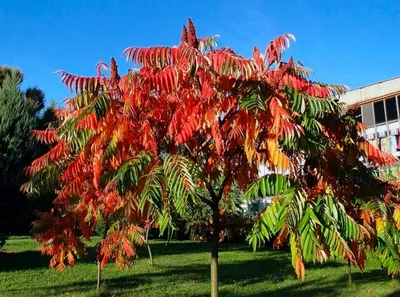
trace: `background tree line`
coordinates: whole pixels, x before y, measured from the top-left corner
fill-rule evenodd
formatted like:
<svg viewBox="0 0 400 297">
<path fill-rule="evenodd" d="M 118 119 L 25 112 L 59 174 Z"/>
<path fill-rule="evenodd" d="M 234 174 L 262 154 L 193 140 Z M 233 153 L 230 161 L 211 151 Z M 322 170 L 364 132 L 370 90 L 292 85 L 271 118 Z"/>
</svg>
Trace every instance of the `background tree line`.
<svg viewBox="0 0 400 297">
<path fill-rule="evenodd" d="M 52 197 L 41 196 L 35 199 L 28 199 L 26 195 L 19 190 L 25 179 L 23 169 L 33 160 L 47 151 L 49 147 L 35 141 L 32 137 L 32 129 L 45 129 L 55 120 L 54 115 L 55 106 L 54 102 L 45 107 L 45 93 L 40 89 L 36 87 L 21 88 L 25 76 L 19 69 L 7 66 L 0 66 L 0 181 L 0 245 L 2 245 L 9 234 L 28 234 L 31 229 L 31 223 L 34 219 L 36 210 L 44 211 L 50 209 Z"/>
</svg>

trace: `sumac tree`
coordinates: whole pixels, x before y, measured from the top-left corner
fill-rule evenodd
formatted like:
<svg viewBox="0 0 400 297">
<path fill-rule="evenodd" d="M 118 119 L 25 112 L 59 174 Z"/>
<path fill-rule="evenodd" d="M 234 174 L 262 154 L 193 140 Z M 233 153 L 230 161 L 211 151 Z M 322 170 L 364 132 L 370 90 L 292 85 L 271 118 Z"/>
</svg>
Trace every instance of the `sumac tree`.
<svg viewBox="0 0 400 297">
<path fill-rule="evenodd" d="M 218 296 L 218 253 L 222 220 L 219 205 L 235 182 L 244 192 L 255 193 L 279 195 L 281 190 L 292 188 L 284 177 L 275 180 L 273 194 L 258 177 L 259 165 L 263 164 L 276 173 L 287 173 L 289 177 L 298 177 L 302 169 L 317 167 L 316 176 L 310 175 L 310 185 L 302 190 L 302 182 L 291 194 L 301 207 L 308 188 L 315 189 L 321 175 L 328 180 L 333 173 L 326 168 L 327 164 L 308 164 L 307 156 L 315 150 L 324 158 L 346 148 L 334 146 L 319 151 L 321 145 L 326 146 L 318 137 L 327 141 L 342 134 L 333 134 L 325 120 L 332 118 L 340 124 L 336 128 L 341 130 L 343 118 L 339 115 L 341 109 L 332 97 L 344 93 L 345 87 L 312 82 L 308 77 L 309 70 L 293 60 L 283 61 L 282 56 L 293 36 L 285 34 L 271 41 L 263 54 L 255 47 L 251 58 L 242 57 L 229 48 L 217 49 L 215 37 L 198 38 L 191 20 L 184 26 L 180 45 L 175 47 L 130 47 L 123 53 L 137 68 L 120 77 L 114 59 L 109 66 L 99 62 L 97 77 L 82 77 L 60 71 L 62 81 L 77 94 L 74 98 L 67 100 L 65 108 L 57 111 L 61 124 L 58 128 L 34 132 L 37 138 L 53 146 L 49 152 L 33 162 L 26 172 L 33 178 L 24 186 L 27 192 L 39 191 L 43 187 L 54 186 L 58 192 L 53 213 L 45 214 L 36 224 L 38 240 L 44 242 L 44 251 L 52 255 L 51 264 L 63 269 L 66 258 L 71 265 L 84 248 L 82 237 L 90 238 L 91 230 L 99 217 L 116 215 L 118 224 L 111 227 L 99 250 L 98 259 L 104 264 L 113 257 L 118 265 L 126 266 L 135 255 L 135 246 L 144 243 L 142 227 L 154 218 L 161 231 L 173 229 L 175 217 L 199 202 L 207 205 L 212 211 L 211 233 L 211 296 Z M 290 233 L 285 221 L 276 226 L 276 219 L 264 231 L 265 225 L 258 222 L 250 239 L 255 245 L 278 231 L 282 242 Z M 353 148 L 372 161 L 381 164 L 391 162 L 392 158 L 375 149 L 355 134 L 351 134 L 349 140 L 354 142 Z M 339 205 L 339 198 L 332 194 L 321 208 L 336 208 L 344 219 L 354 223 L 351 214 Z M 299 276 L 303 275 L 303 259 L 299 245 L 291 245 L 296 247 L 295 266 Z M 275 216 L 289 211 L 290 202 L 279 202 L 266 210 L 272 209 Z M 340 224 L 340 232 L 348 232 L 353 224 Z M 303 206 L 297 213 L 296 224 L 304 217 Z M 305 213 L 312 219 L 317 215 L 309 210 Z M 292 236 L 291 242 L 297 242 L 301 238 Z M 110 76 L 103 75 L 102 70 L 109 70 Z"/>
</svg>

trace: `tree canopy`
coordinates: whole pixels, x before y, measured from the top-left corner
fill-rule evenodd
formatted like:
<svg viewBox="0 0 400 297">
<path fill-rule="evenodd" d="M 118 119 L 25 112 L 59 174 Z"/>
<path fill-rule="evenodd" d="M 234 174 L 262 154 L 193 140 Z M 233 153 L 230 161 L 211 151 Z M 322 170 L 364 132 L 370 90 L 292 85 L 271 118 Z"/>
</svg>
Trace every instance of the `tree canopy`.
<svg viewBox="0 0 400 297">
<path fill-rule="evenodd" d="M 293 263 L 299 277 L 304 278 L 304 261 L 313 259 L 321 262 L 331 256 L 347 257 L 362 267 L 361 256 L 348 246 L 358 241 L 361 254 L 365 245 L 377 230 L 385 237 L 393 239 L 398 226 L 388 211 L 383 223 L 360 226 L 360 214 L 365 215 L 354 203 L 355 198 L 368 198 L 360 192 L 361 176 L 371 181 L 368 169 L 360 160 L 381 166 L 396 162 L 393 157 L 376 149 L 358 134 L 361 126 L 335 98 L 345 92 L 345 87 L 314 82 L 309 79 L 309 70 L 292 58 L 285 62 L 281 57 L 294 36 L 285 34 L 271 41 L 263 54 L 255 47 L 251 58 L 243 57 L 226 47 L 217 50 L 215 37 L 198 38 L 191 20 L 183 29 L 180 45 L 175 47 L 130 47 L 123 53 L 137 68 L 120 77 L 114 58 L 109 66 L 101 61 L 97 66 L 97 77 L 83 77 L 60 71 L 61 79 L 77 95 L 66 101 L 65 108 L 58 110 L 59 128 L 33 132 L 36 138 L 52 146 L 51 150 L 33 162 L 26 170 L 32 179 L 23 188 L 32 194 L 49 187 L 58 190 L 53 212 L 44 214 L 36 224 L 38 240 L 44 242 L 44 252 L 52 255 L 51 265 L 63 269 L 66 259 L 71 265 L 84 249 L 83 237 L 89 239 L 97 219 L 106 215 L 120 217 L 102 242 L 98 257 L 104 264 L 113 257 L 120 266 L 128 265 L 135 257 L 135 245 L 143 243 L 142 226 L 154 215 L 161 231 L 174 228 L 174 218 L 193 205 L 204 203 L 212 209 L 212 235 L 211 288 L 212 296 L 218 296 L 218 246 L 221 223 L 220 202 L 229 192 L 234 182 L 249 196 L 275 196 L 273 204 L 262 212 L 250 238 L 254 246 L 277 234 L 276 247 L 289 238 L 292 247 Z M 374 179 L 380 186 L 376 198 L 381 204 L 383 195 L 392 188 Z M 259 179 L 259 164 L 265 164 L 274 174 Z M 371 223 L 382 210 L 368 208 L 369 200 L 361 206 L 371 210 Z M 382 250 L 382 262 L 395 255 Z M 384 245 L 396 250 L 395 242 L 387 240 Z M 392 266 L 385 265 L 390 273 L 396 273 Z M 395 205 L 387 202 L 388 209 Z"/>
</svg>

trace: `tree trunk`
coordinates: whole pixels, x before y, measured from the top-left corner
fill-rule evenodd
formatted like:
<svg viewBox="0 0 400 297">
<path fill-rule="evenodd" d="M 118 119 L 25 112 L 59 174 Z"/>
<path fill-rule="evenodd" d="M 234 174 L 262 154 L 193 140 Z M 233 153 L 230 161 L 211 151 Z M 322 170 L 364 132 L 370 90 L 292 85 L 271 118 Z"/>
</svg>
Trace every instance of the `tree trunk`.
<svg viewBox="0 0 400 297">
<path fill-rule="evenodd" d="M 99 292 L 101 280 L 101 262 L 99 259 L 97 262 L 97 285 L 96 289 L 98 293 Z"/>
<path fill-rule="evenodd" d="M 149 227 L 147 228 L 146 233 L 146 239 L 145 237 L 146 245 L 148 250 L 150 262 L 151 267 L 152 266 L 154 265 L 152 253 L 148 238 L 149 234 L 149 231 L 152 225 L 153 221 L 152 221 Z"/>
<path fill-rule="evenodd" d="M 99 292 L 101 281 L 101 263 L 100 259 L 98 259 L 97 264 L 97 288 L 97 292 Z M 103 241 L 107 236 L 107 234 L 109 226 L 109 221 L 107 217 L 105 227 L 103 235 Z"/>
<path fill-rule="evenodd" d="M 352 280 L 351 267 L 351 263 L 349 259 L 348 262 L 348 283 L 349 287 L 352 286 L 353 281 Z"/>
<path fill-rule="evenodd" d="M 212 232 L 213 230 L 212 236 L 212 240 L 211 245 L 212 243 L 211 252 L 211 297 L 218 297 L 218 263 L 219 241 L 219 210 L 218 203 L 213 203 L 213 213 Z"/>
</svg>

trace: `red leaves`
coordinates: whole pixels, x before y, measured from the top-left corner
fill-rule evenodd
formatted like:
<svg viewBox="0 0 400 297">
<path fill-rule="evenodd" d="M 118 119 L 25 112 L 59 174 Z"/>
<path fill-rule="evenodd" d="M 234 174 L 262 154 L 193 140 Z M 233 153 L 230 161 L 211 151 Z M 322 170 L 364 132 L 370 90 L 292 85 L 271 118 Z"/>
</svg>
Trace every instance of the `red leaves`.
<svg viewBox="0 0 400 297">
<path fill-rule="evenodd" d="M 85 222 L 81 221 L 79 223 L 80 228 L 82 232 L 82 236 L 87 240 L 90 240 L 91 236 L 91 231 L 87 224 Z"/>
<path fill-rule="evenodd" d="M 219 126 L 218 117 L 214 109 L 209 109 L 206 116 L 208 121 L 211 128 L 211 134 L 214 140 L 215 148 L 218 155 L 222 154 L 224 150 L 224 143 L 221 132 Z"/>
<path fill-rule="evenodd" d="M 233 139 L 240 138 L 244 138 L 246 128 L 248 119 L 248 115 L 244 110 L 237 112 L 235 119 L 231 125 L 230 126 L 231 129 L 228 135 L 229 138 Z"/>
<path fill-rule="evenodd" d="M 205 73 L 203 72 L 199 74 L 199 78 L 201 83 L 201 91 L 202 99 L 205 99 L 209 104 L 211 100 L 215 96 L 216 92 L 214 91 L 212 79 L 211 75 L 209 73 Z"/>
<path fill-rule="evenodd" d="M 32 133 L 35 138 L 39 141 L 46 144 L 52 144 L 58 141 L 59 140 L 58 136 L 54 133 L 55 131 L 55 129 L 51 128 L 49 128 L 45 130 L 33 130 Z"/>
<path fill-rule="evenodd" d="M 196 130 L 198 125 L 198 113 L 200 105 L 200 103 L 196 104 L 198 105 L 195 105 L 188 117 L 183 121 L 184 123 L 181 129 L 175 138 L 177 144 L 182 144 L 189 140 L 193 135 L 193 134 Z"/>
<path fill-rule="evenodd" d="M 285 49 L 289 47 L 290 43 L 290 39 L 295 40 L 294 36 L 286 33 L 282 35 L 271 41 L 270 42 L 266 50 L 267 63 L 272 64 L 279 64 L 281 60 L 281 57 Z"/>
<path fill-rule="evenodd" d="M 101 78 L 99 77 L 86 77 L 78 76 L 68 73 L 64 71 L 57 71 L 56 74 L 61 74 L 61 80 L 71 91 L 75 90 L 76 93 L 81 92 L 86 90 L 92 92 L 97 90 L 100 86 L 101 82 Z"/>
<path fill-rule="evenodd" d="M 151 151 L 156 154 L 158 153 L 157 143 L 154 137 L 151 125 L 150 125 L 149 121 L 145 120 L 144 122 L 143 120 L 142 131 L 142 142 L 145 149 L 146 150 Z"/>
<path fill-rule="evenodd" d="M 346 252 L 346 256 L 351 262 L 359 267 L 362 271 L 365 270 L 365 264 L 367 257 L 366 252 L 366 248 L 361 246 L 359 242 L 355 241 L 350 241 L 350 246 L 351 252 L 347 251 Z"/>
<path fill-rule="evenodd" d="M 376 148 L 366 140 L 360 140 L 359 143 L 359 147 L 364 153 L 366 158 L 372 163 L 379 166 L 389 166 L 394 165 L 397 161 L 397 160 L 393 155 L 383 152 L 377 148 Z"/>
<path fill-rule="evenodd" d="M 153 47 L 145 48 L 133 47 L 129 47 L 123 51 L 123 55 L 127 55 L 127 60 L 131 60 L 133 64 L 139 64 L 148 67 L 163 68 L 177 62 L 183 52 L 180 48 L 160 47 Z"/>
<path fill-rule="evenodd" d="M 256 71 L 257 67 L 253 60 L 248 59 L 241 57 L 237 55 L 231 51 L 227 50 L 215 50 L 205 55 L 205 57 L 208 62 L 214 69 L 218 74 L 227 75 L 232 75 L 237 78 L 242 77 L 247 80 L 251 78 Z"/>
<path fill-rule="evenodd" d="M 160 92 L 170 93 L 175 90 L 178 86 L 179 76 L 180 76 L 180 72 L 177 67 L 171 65 L 167 67 L 159 72 L 153 75 L 148 77 L 147 80 L 152 91 L 154 89 Z"/>
<path fill-rule="evenodd" d="M 265 71 L 265 57 L 261 56 L 261 54 L 258 48 L 256 47 L 254 47 L 253 52 L 253 58 L 257 67 L 258 71 L 262 72 L 261 73 Z"/>
</svg>

